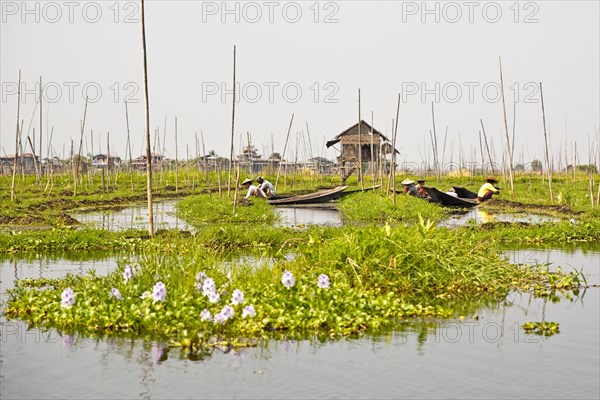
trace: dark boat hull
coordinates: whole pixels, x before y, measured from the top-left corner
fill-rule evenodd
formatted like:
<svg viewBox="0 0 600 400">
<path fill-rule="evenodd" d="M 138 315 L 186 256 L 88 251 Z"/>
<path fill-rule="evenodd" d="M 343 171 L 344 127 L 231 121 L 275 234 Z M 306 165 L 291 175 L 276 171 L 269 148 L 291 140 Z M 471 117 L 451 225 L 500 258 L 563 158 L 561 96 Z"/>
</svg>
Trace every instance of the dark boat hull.
<svg viewBox="0 0 600 400">
<path fill-rule="evenodd" d="M 277 199 L 269 199 L 267 203 L 274 205 L 284 205 L 307 204 L 311 204 L 322 203 L 330 201 L 335 200 L 342 196 L 343 191 L 349 186 L 346 185 L 344 186 L 339 186 L 335 188 L 327 190 L 317 192 L 283 198 Z"/>
<path fill-rule="evenodd" d="M 475 199 L 455 197 L 431 187 L 424 187 L 430 197 L 432 202 L 440 203 L 445 206 L 451 207 L 455 207 L 470 208 L 478 205 Z"/>
<path fill-rule="evenodd" d="M 459 198 L 474 199 L 478 198 L 477 197 L 477 193 L 471 191 L 463 187 L 453 186 L 454 191 L 456 192 Z"/>
</svg>

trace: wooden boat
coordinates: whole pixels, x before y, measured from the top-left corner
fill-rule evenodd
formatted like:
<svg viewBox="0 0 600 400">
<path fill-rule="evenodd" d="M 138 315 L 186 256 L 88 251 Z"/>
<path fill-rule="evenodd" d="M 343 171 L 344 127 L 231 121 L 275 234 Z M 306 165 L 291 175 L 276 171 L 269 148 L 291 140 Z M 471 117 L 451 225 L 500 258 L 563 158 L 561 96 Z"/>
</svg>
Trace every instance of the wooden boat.
<svg viewBox="0 0 600 400">
<path fill-rule="evenodd" d="M 459 198 L 475 199 L 478 197 L 476 193 L 469 190 L 463 187 L 455 186 L 453 186 L 454 191 L 456 192 Z"/>
<path fill-rule="evenodd" d="M 324 190 L 312 193 L 305 194 L 282 198 L 272 199 L 267 200 L 269 204 L 276 205 L 310 204 L 318 203 L 322 203 L 330 201 L 335 200 L 342 196 L 343 191 L 349 186 L 347 184 L 343 186 L 338 186 L 332 189 Z"/>
<path fill-rule="evenodd" d="M 344 191 L 340 193 L 340 197 L 344 197 L 350 194 L 359 193 L 359 192 L 376 190 L 377 189 L 381 187 L 381 184 L 366 188 L 363 190 L 364 189 L 356 189 L 352 190 Z"/>
<path fill-rule="evenodd" d="M 429 195 L 432 202 L 440 203 L 442 205 L 450 207 L 457 207 L 470 208 L 478 205 L 479 204 L 475 199 L 467 198 L 455 197 L 444 192 L 440 191 L 433 187 L 429 187 L 423 186 Z"/>
</svg>

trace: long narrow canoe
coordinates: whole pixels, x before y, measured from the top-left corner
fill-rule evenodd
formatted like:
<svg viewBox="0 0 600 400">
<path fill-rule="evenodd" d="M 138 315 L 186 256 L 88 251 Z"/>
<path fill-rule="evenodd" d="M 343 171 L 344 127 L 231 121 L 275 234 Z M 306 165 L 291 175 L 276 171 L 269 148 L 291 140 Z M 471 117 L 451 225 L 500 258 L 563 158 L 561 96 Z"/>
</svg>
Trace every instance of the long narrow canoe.
<svg viewBox="0 0 600 400">
<path fill-rule="evenodd" d="M 433 187 L 424 187 L 433 202 L 437 202 L 445 206 L 452 207 L 459 207 L 470 208 L 478 205 L 479 204 L 475 199 L 455 197 L 439 190 Z"/>
<path fill-rule="evenodd" d="M 377 189 L 381 187 L 381 184 L 379 184 L 368 188 L 362 189 L 357 189 L 344 191 L 340 193 L 340 197 L 344 197 L 350 194 L 359 193 L 359 192 L 376 190 Z"/>
<path fill-rule="evenodd" d="M 463 187 L 455 186 L 453 186 L 454 191 L 456 192 L 459 198 L 462 198 L 473 199 L 477 198 L 477 193 L 471 191 Z"/>
<path fill-rule="evenodd" d="M 267 203 L 274 205 L 281 205 L 304 204 L 324 203 L 330 201 L 335 200 L 342 196 L 342 192 L 349 186 L 347 185 L 343 186 L 339 186 L 332 189 L 325 190 L 317 192 L 304 194 L 300 195 L 277 199 L 269 199 Z"/>
</svg>

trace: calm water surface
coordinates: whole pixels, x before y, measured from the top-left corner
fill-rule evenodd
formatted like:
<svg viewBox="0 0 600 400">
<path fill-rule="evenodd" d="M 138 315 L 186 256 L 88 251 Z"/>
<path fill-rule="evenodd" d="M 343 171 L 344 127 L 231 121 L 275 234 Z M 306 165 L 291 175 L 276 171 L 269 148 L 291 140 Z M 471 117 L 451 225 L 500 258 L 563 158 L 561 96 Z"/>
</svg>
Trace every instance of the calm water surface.
<svg viewBox="0 0 600 400">
<path fill-rule="evenodd" d="M 278 340 L 264 341 L 259 347 L 227 352 L 216 349 L 201 359 L 190 359 L 175 349 L 169 350 L 163 343 L 125 339 L 92 339 L 63 335 L 55 331 L 27 330 L 23 324 L 2 319 L 0 390 L 3 398 L 349 398 L 597 398 L 600 394 L 600 302 L 599 289 L 591 288 L 575 300 L 550 303 L 519 293 L 511 294 L 505 304 L 479 311 L 477 320 L 469 316 L 463 320 L 439 321 L 410 321 L 406 328 L 385 335 L 332 342 Z M 2 299 L 15 280 L 27 277 L 52 277 L 64 275 L 68 270 L 79 274 L 94 268 L 101 275 L 117 266 L 114 258 L 79 261 L 40 259 L 6 259 L 0 262 Z M 590 249 L 551 250 L 506 250 L 507 257 L 516 262 L 552 262 L 565 268 L 583 269 L 590 283 L 600 283 L 600 247 Z M 559 321 L 561 333 L 547 338 L 525 334 L 519 327 L 524 321 Z"/>
</svg>

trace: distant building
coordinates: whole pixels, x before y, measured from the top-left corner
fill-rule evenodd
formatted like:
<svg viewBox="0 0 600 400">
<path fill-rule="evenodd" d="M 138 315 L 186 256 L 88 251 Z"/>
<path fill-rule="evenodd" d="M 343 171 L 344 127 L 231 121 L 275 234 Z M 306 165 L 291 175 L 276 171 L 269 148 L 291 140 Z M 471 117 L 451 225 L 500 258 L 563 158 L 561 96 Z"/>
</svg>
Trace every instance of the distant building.
<svg viewBox="0 0 600 400">
<path fill-rule="evenodd" d="M 143 170 L 146 169 L 146 163 L 147 158 L 145 154 L 131 161 L 131 167 L 134 169 L 139 169 Z M 155 153 L 151 153 L 151 163 L 153 169 L 159 168 L 166 159 L 161 154 Z"/>
<path fill-rule="evenodd" d="M 102 168 L 109 166 L 112 167 L 117 167 L 120 165 L 121 161 L 120 157 L 103 154 L 99 154 L 92 157 L 92 166 Z"/>
<path fill-rule="evenodd" d="M 25 153 L 17 156 L 17 170 L 26 173 L 36 173 L 36 164 L 40 167 L 40 158 L 37 156 L 35 156 L 31 153 Z M 2 172 L 2 174 L 12 174 L 15 159 L 14 155 L 7 155 L 0 158 L 0 169 Z"/>
<path fill-rule="evenodd" d="M 376 165 L 386 158 L 386 155 L 393 153 L 392 146 L 388 138 L 386 137 L 363 120 L 360 121 L 360 136 L 359 133 L 359 122 L 353 125 L 337 135 L 333 139 L 326 142 L 327 148 L 340 143 L 340 153 L 337 159 L 340 173 L 347 178 L 358 167 L 359 155 L 360 150 L 360 160 L 364 165 L 372 162 Z"/>
</svg>

